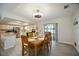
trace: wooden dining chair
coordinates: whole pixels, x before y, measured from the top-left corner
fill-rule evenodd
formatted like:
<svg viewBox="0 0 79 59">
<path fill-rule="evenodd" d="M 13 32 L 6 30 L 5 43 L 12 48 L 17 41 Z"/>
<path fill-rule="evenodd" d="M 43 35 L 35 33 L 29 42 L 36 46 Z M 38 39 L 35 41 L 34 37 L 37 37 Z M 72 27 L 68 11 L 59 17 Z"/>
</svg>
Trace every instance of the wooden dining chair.
<svg viewBox="0 0 79 59">
<path fill-rule="evenodd" d="M 30 38 L 34 36 L 37 36 L 38 34 L 38 32 L 28 32 L 28 37 Z"/>
<path fill-rule="evenodd" d="M 33 37 L 33 33 L 32 32 L 28 32 L 28 37 Z"/>
<path fill-rule="evenodd" d="M 22 47 L 22 56 L 27 55 L 25 54 L 29 54 L 29 49 L 28 38 L 26 36 L 22 35 L 21 35 Z"/>
<path fill-rule="evenodd" d="M 50 47 L 51 37 L 51 33 L 49 32 L 45 32 L 44 35 L 44 46 L 45 48 L 49 48 Z"/>
</svg>

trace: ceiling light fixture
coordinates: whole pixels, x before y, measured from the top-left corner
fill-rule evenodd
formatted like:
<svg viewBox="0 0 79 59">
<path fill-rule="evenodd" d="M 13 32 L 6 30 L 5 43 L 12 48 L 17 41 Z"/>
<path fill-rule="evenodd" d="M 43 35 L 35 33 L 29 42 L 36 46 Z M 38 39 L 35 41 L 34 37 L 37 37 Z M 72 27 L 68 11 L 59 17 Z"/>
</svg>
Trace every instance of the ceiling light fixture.
<svg viewBox="0 0 79 59">
<path fill-rule="evenodd" d="M 34 18 L 42 18 L 42 14 L 43 15 L 38 8 L 36 11 L 37 12 L 33 14 Z"/>
</svg>

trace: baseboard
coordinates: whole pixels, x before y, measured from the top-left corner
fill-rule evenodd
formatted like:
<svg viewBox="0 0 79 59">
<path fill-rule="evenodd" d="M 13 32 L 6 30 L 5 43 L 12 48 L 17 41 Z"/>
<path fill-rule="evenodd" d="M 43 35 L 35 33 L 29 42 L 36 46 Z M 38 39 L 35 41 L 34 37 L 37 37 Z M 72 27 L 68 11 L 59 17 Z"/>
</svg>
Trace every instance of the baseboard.
<svg viewBox="0 0 79 59">
<path fill-rule="evenodd" d="M 73 43 L 67 42 L 58 41 L 58 43 L 68 44 L 69 45 L 73 45 Z"/>
<path fill-rule="evenodd" d="M 79 49 L 75 46 L 74 47 L 79 54 Z"/>
</svg>

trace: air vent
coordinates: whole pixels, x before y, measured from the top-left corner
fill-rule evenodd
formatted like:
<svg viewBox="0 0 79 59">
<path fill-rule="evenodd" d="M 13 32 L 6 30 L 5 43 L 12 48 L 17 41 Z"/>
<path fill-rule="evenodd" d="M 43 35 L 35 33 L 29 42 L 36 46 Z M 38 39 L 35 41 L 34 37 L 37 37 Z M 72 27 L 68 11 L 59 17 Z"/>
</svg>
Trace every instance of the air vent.
<svg viewBox="0 0 79 59">
<path fill-rule="evenodd" d="M 65 4 L 64 9 L 66 9 L 70 6 L 68 5 L 66 5 Z"/>
</svg>

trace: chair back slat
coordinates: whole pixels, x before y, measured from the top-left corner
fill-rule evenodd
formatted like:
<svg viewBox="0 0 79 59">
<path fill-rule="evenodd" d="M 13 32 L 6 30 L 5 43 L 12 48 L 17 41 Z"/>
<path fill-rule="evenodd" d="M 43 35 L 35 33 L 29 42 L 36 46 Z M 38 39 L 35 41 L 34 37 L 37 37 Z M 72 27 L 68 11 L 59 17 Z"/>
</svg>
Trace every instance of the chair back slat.
<svg viewBox="0 0 79 59">
<path fill-rule="evenodd" d="M 21 36 L 22 44 L 26 43 L 27 45 L 28 43 L 28 38 L 26 36 L 22 35 Z"/>
</svg>

